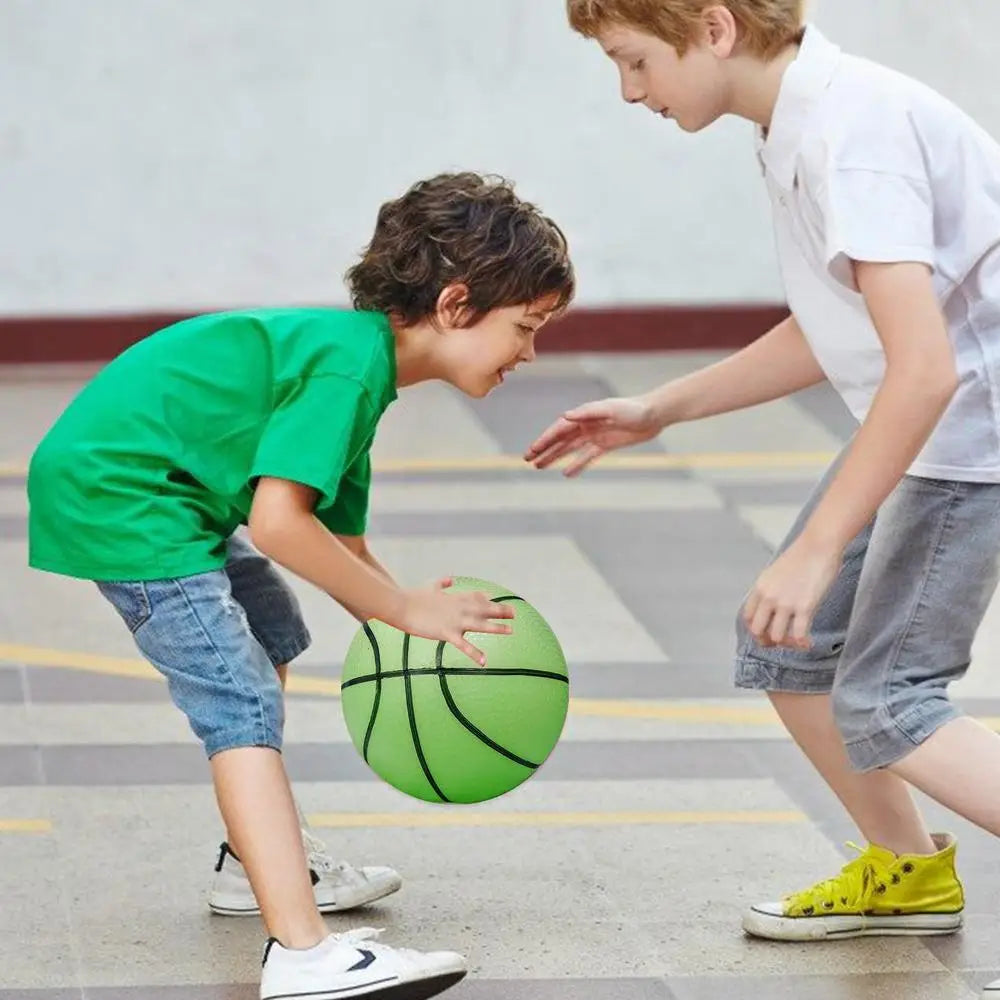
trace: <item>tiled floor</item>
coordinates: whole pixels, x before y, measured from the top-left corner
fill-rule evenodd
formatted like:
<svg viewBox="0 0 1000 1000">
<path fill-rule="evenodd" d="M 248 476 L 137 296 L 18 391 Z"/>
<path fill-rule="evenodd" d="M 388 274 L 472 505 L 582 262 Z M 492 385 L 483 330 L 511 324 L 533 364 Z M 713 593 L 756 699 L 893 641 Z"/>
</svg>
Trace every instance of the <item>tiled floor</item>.
<svg viewBox="0 0 1000 1000">
<path fill-rule="evenodd" d="M 404 892 L 370 911 L 329 920 L 334 929 L 362 924 L 385 927 L 389 942 L 457 948 L 469 955 L 473 973 L 447 996 L 460 1000 L 705 1000 L 718 997 L 811 1000 L 970 1000 L 1000 966 L 1000 854 L 991 838 L 928 804 L 935 825 L 958 832 L 969 900 L 966 930 L 947 940 L 887 939 L 792 947 L 744 939 L 738 926 L 743 905 L 803 886 L 836 871 L 855 832 L 781 729 L 765 701 L 731 688 L 732 618 L 741 597 L 832 454 L 850 432 L 850 421 L 827 390 L 667 432 L 632 458 L 573 483 L 518 467 L 514 457 L 561 408 L 600 394 L 632 392 L 709 360 L 705 355 L 672 354 L 546 358 L 479 405 L 435 385 L 405 390 L 388 416 L 377 445 L 372 547 L 402 580 L 415 582 L 452 572 L 496 579 L 530 598 L 556 628 L 571 664 L 573 705 L 561 745 L 534 779 L 503 799 L 473 807 L 433 807 L 407 799 L 373 777 L 350 745 L 333 682 L 356 624 L 320 593 L 297 586 L 316 642 L 298 665 L 299 687 L 290 695 L 287 758 L 301 800 L 336 853 L 357 861 L 394 864 L 405 876 Z M 22 465 L 33 444 L 87 374 L 83 369 L 0 369 L 0 992 L 0 999 L 249 1000 L 254 996 L 262 932 L 257 922 L 212 918 L 203 901 L 220 832 L 204 759 L 157 677 L 139 661 L 130 639 L 91 586 L 26 570 Z M 955 693 L 976 715 L 1000 717 L 1000 604 L 980 634 L 975 668 Z M 347 826 L 352 813 L 375 814 L 369 828 Z"/>
</svg>

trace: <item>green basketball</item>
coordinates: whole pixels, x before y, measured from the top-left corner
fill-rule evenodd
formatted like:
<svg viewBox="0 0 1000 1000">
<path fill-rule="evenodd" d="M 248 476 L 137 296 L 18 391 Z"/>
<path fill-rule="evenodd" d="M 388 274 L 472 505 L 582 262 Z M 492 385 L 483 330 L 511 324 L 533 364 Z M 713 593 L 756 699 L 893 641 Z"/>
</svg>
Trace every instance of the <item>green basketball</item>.
<svg viewBox="0 0 1000 1000">
<path fill-rule="evenodd" d="M 346 654 L 342 677 L 342 706 L 352 741 L 370 767 L 384 780 L 411 796 L 432 802 L 473 803 L 501 796 L 529 778 L 553 751 L 563 729 L 569 700 L 567 665 L 560 644 L 544 618 L 522 598 L 495 583 L 472 578 L 455 578 L 452 590 L 482 591 L 495 601 L 513 606 L 512 635 L 469 633 L 469 640 L 486 653 L 487 667 L 479 667 L 450 644 L 412 636 L 376 620 L 369 621 L 356 634 Z"/>
</svg>

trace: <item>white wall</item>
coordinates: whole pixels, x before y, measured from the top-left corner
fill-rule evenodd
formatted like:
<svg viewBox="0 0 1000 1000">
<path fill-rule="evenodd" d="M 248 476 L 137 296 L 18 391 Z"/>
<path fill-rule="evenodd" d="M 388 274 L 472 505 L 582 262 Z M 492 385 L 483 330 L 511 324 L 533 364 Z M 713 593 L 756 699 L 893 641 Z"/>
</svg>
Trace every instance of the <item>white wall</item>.
<svg viewBox="0 0 1000 1000">
<path fill-rule="evenodd" d="M 566 27 L 561 0 L 0 0 L 0 314 L 203 308 L 266 302 L 342 302 L 341 274 L 370 233 L 378 205 L 424 175 L 459 167 L 504 172 L 560 222 L 569 233 L 580 275 L 582 303 L 780 299 L 763 190 L 753 161 L 750 126 L 731 119 L 694 138 L 619 100 L 614 66 Z M 991 0 L 813 0 L 813 17 L 839 43 L 923 78 L 960 102 L 996 134 L 1000 134 L 1000 87 L 995 86 L 1000 5 Z"/>
</svg>

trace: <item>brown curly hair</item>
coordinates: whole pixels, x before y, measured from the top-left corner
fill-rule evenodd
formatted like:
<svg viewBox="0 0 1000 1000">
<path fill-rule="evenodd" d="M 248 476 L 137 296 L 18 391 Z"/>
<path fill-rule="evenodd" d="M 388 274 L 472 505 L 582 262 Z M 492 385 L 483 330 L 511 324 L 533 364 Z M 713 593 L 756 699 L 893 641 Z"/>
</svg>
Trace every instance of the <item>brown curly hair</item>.
<svg viewBox="0 0 1000 1000">
<path fill-rule="evenodd" d="M 530 303 L 553 294 L 557 296 L 556 312 L 562 312 L 575 295 L 575 280 L 566 238 L 556 224 L 533 205 L 516 197 L 512 183 L 500 177 L 465 172 L 439 175 L 417 183 L 400 198 L 383 204 L 378 213 L 375 234 L 359 260 L 345 275 L 355 309 L 397 314 L 406 325 L 435 314 L 439 293 L 450 284 L 466 284 L 473 325 L 483 314 L 497 308 Z"/>
</svg>

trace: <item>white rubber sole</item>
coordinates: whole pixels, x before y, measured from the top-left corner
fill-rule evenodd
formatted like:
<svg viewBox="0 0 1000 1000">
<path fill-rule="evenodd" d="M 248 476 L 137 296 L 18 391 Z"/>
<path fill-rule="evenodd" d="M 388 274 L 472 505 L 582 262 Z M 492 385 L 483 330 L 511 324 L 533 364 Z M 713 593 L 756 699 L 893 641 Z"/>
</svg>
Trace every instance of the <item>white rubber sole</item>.
<svg viewBox="0 0 1000 1000">
<path fill-rule="evenodd" d="M 466 969 L 457 969 L 450 971 L 438 971 L 431 975 L 416 980 L 400 981 L 397 977 L 381 978 L 357 986 L 304 993 L 298 992 L 265 992 L 261 990 L 261 1000 L 316 1000 L 343 1000 L 356 997 L 370 997 L 374 1000 L 428 1000 L 461 981 L 466 976 Z"/>
<path fill-rule="evenodd" d="M 317 895 L 317 907 L 321 913 L 345 912 L 373 903 L 398 891 L 402 885 L 402 879 L 398 877 L 358 887 L 345 888 L 332 897 L 325 895 Z M 211 892 L 208 901 L 209 909 L 218 916 L 259 916 L 260 909 L 252 895 Z"/>
<path fill-rule="evenodd" d="M 946 914 L 925 914 L 878 916 L 831 916 L 787 918 L 752 908 L 744 915 L 743 930 L 753 936 L 773 940 L 800 941 L 834 940 L 870 936 L 931 936 L 955 933 L 961 928 L 963 921 L 962 913 Z M 995 996 L 1000 1000 L 1000 991 Z"/>
</svg>

